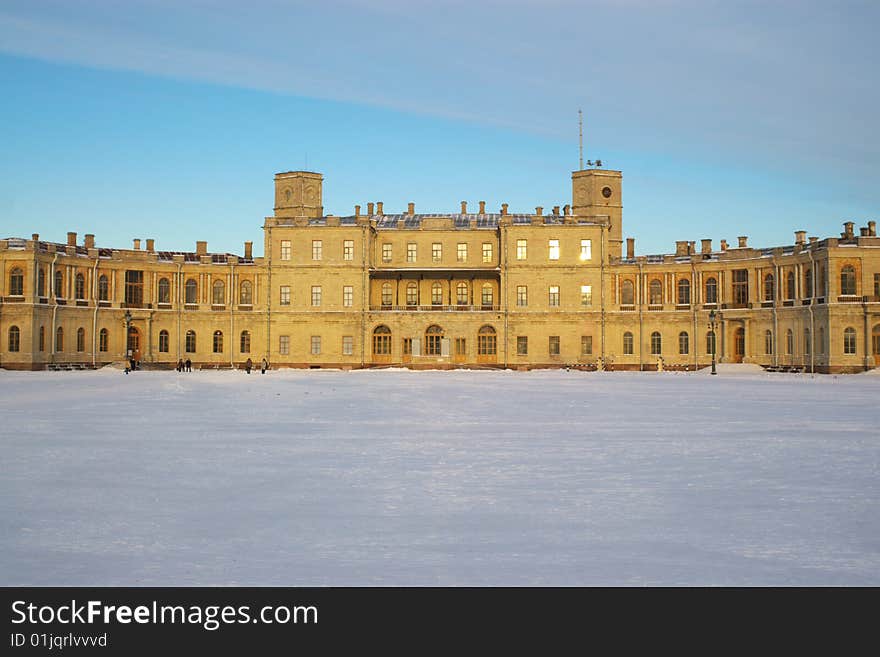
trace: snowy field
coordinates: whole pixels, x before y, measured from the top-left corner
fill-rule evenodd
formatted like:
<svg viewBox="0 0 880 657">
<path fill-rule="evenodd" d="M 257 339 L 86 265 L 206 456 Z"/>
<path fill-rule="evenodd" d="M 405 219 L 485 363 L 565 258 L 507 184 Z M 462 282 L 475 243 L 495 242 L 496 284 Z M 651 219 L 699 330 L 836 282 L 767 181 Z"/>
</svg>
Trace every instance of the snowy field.
<svg viewBox="0 0 880 657">
<path fill-rule="evenodd" d="M 0 373 L 0 585 L 880 585 L 880 376 L 869 374 L 835 377 L 763 373 L 727 365 L 720 374 L 535 372 L 273 371 L 264 376 L 237 372 L 122 372 Z"/>
</svg>

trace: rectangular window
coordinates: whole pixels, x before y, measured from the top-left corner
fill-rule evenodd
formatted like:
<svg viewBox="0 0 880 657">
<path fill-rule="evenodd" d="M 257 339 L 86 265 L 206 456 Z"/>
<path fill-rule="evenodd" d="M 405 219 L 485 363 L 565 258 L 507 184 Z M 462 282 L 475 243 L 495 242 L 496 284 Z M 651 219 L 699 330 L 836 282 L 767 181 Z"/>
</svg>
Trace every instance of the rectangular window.
<svg viewBox="0 0 880 657">
<path fill-rule="evenodd" d="M 291 240 L 282 240 L 280 243 L 280 259 L 282 260 L 289 261 L 291 258 Z"/>
<path fill-rule="evenodd" d="M 415 263 L 417 256 L 417 247 L 416 243 L 407 243 L 407 257 L 406 259 L 408 263 Z"/>
<path fill-rule="evenodd" d="M 741 269 L 732 271 L 733 291 L 733 303 L 737 306 L 741 307 L 747 305 L 749 300 L 748 279 L 748 270 L 744 269 Z"/>
<path fill-rule="evenodd" d="M 492 263 L 493 259 L 493 247 L 492 243 L 482 243 L 482 263 Z"/>
<path fill-rule="evenodd" d="M 560 249 L 559 248 L 559 239 L 550 239 L 549 242 L 549 260 L 559 260 Z"/>
<path fill-rule="evenodd" d="M 873 277 L 874 281 L 874 285 L 873 286 L 874 290 L 874 294 L 875 300 L 880 300 L 880 273 L 875 273 Z"/>
<path fill-rule="evenodd" d="M 125 270 L 125 305 L 132 307 L 139 307 L 143 305 L 143 271 Z"/>
<path fill-rule="evenodd" d="M 311 286 L 311 305 L 315 307 L 321 306 L 322 296 L 322 286 Z"/>
<path fill-rule="evenodd" d="M 321 336 L 311 336 L 311 342 L 310 353 L 313 355 L 319 355 L 321 352 Z"/>
<path fill-rule="evenodd" d="M 586 261 L 591 260 L 591 240 L 587 239 L 582 239 L 580 242 L 580 261 Z"/>
<path fill-rule="evenodd" d="M 290 286 L 280 286 L 280 305 L 290 305 Z"/>
<path fill-rule="evenodd" d="M 342 341 L 342 351 L 343 355 L 353 355 L 353 336 L 343 336 Z"/>
<path fill-rule="evenodd" d="M 467 243 L 459 243 L 457 246 L 457 262 L 467 262 Z"/>
<path fill-rule="evenodd" d="M 351 307 L 353 304 L 353 286 L 343 286 L 343 307 Z"/>
<path fill-rule="evenodd" d="M 467 354 L 466 343 L 466 339 L 462 337 L 456 337 L 454 343 L 455 355 L 460 356 L 464 356 Z"/>
<path fill-rule="evenodd" d="M 285 335 L 281 335 L 279 338 L 279 353 L 282 355 L 289 355 L 289 336 Z"/>
<path fill-rule="evenodd" d="M 560 353 L 560 336 L 549 336 L 548 347 L 549 351 L 549 355 L 554 356 L 558 356 Z"/>
<path fill-rule="evenodd" d="M 392 244 L 388 243 L 382 243 L 382 261 L 385 263 L 390 263 L 392 259 Z"/>
<path fill-rule="evenodd" d="M 592 306 L 592 291 L 590 285 L 581 285 L 581 306 Z"/>
<path fill-rule="evenodd" d="M 354 258 L 354 240 L 344 240 L 343 245 L 343 260 L 348 261 L 352 261 Z"/>
<path fill-rule="evenodd" d="M 442 259 L 442 243 L 432 243 L 432 262 L 439 263 Z"/>
<path fill-rule="evenodd" d="M 408 356 L 412 356 L 413 346 L 413 338 L 403 338 L 402 345 L 402 351 L 403 355 Z"/>
<path fill-rule="evenodd" d="M 517 290 L 516 304 L 517 306 L 524 307 L 528 305 L 528 295 L 527 286 L 517 286 L 516 292 Z"/>
<path fill-rule="evenodd" d="M 559 293 L 559 286 L 549 286 L 549 307 L 558 307 L 560 302 Z"/>
<path fill-rule="evenodd" d="M 322 260 L 322 253 L 323 249 L 322 244 L 322 240 L 312 240 L 312 260 L 317 261 Z"/>
<path fill-rule="evenodd" d="M 528 354 L 528 336 L 517 336 L 516 341 L 517 355 L 523 356 Z"/>
<path fill-rule="evenodd" d="M 518 239 L 516 243 L 516 259 L 522 261 L 527 259 L 527 239 Z"/>
<path fill-rule="evenodd" d="M 581 336 L 581 356 L 587 356 L 592 355 L 592 336 Z"/>
</svg>

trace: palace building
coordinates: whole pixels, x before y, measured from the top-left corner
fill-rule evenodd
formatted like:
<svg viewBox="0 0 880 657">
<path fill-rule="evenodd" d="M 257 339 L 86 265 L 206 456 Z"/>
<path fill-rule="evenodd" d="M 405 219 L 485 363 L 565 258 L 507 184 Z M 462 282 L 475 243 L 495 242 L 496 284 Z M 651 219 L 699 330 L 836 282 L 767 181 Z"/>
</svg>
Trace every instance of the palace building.
<svg viewBox="0 0 880 657">
<path fill-rule="evenodd" d="M 275 367 L 504 367 L 518 369 L 553 367 L 638 370 L 703 368 L 716 360 L 816 372 L 857 372 L 880 365 L 880 244 L 874 220 L 858 230 L 848 221 L 839 237 L 816 238 L 797 230 L 791 244 L 762 248 L 749 247 L 745 235 L 736 244 L 682 241 L 667 255 L 635 256 L 633 239 L 623 240 L 621 172 L 593 167 L 572 172 L 572 204 L 520 213 L 461 205 L 460 213 L 419 213 L 411 202 L 405 212 L 386 213 L 382 201 L 356 207 L 348 217 L 323 213 L 322 174 L 300 171 L 276 174 L 274 214 L 264 220 L 264 257 L 252 257 L 252 242 L 244 242 L 243 255 L 210 252 L 206 242 L 198 241 L 194 252 L 157 250 L 154 239 L 135 239 L 132 248 L 99 247 L 91 233 L 80 244 L 72 231 L 64 243 L 18 238 L 0 239 L 0 367 L 11 369 L 90 367 L 133 358 L 147 367 L 168 368 L 187 358 L 197 367 L 240 367 L 248 358 Z"/>
</svg>

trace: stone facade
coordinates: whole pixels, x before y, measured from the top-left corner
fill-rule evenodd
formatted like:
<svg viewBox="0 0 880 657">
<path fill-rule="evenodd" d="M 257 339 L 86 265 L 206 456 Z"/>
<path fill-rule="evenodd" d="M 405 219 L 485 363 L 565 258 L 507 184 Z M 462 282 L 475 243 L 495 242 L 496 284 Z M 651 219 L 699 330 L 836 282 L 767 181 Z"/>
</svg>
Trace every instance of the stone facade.
<svg viewBox="0 0 880 657">
<path fill-rule="evenodd" d="M 274 214 L 264 222 L 264 258 L 253 258 L 249 241 L 241 255 L 209 253 L 206 242 L 197 242 L 195 252 L 156 251 L 154 240 L 135 240 L 132 249 L 98 248 L 91 234 L 80 245 L 72 232 L 64 244 L 23 238 L 0 239 L 0 367 L 38 370 L 58 364 L 96 366 L 133 357 L 148 367 L 172 367 L 180 360 L 191 359 L 196 367 L 240 367 L 248 357 L 258 364 L 264 357 L 274 367 L 362 367 L 400 365 L 417 368 L 460 367 L 576 367 L 590 369 L 693 369 L 707 366 L 713 357 L 709 315 L 714 312 L 717 360 L 821 372 L 855 372 L 880 365 L 880 243 L 873 220 L 858 230 L 848 221 L 839 237 L 817 239 L 797 230 L 793 244 L 769 248 L 750 248 L 745 237 L 714 250 L 711 240 L 677 242 L 675 254 L 635 257 L 633 240 L 623 241 L 621 172 L 595 168 L 572 173 L 572 204 L 532 213 L 487 212 L 483 202 L 475 213 L 463 201 L 460 214 L 416 213 L 413 203 L 402 214 L 386 214 L 382 203 L 370 203 L 346 217 L 323 214 L 322 175 L 303 171 L 276 174 Z"/>
</svg>

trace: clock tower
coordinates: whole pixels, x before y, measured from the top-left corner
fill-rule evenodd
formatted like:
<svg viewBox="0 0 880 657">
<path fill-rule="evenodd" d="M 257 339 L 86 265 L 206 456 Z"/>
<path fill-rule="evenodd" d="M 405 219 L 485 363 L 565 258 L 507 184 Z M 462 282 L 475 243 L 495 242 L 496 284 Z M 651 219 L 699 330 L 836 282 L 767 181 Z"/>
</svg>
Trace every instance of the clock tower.
<svg viewBox="0 0 880 657">
<path fill-rule="evenodd" d="M 275 174 L 275 203 L 274 212 L 276 217 L 323 217 L 322 194 L 322 186 L 323 178 L 322 174 L 303 171 L 292 171 Z"/>
<path fill-rule="evenodd" d="M 573 212 L 578 218 L 596 221 L 608 221 L 609 251 L 612 256 L 620 257 L 622 245 L 622 200 L 621 193 L 622 171 L 591 168 L 572 172 L 572 200 Z"/>
</svg>

